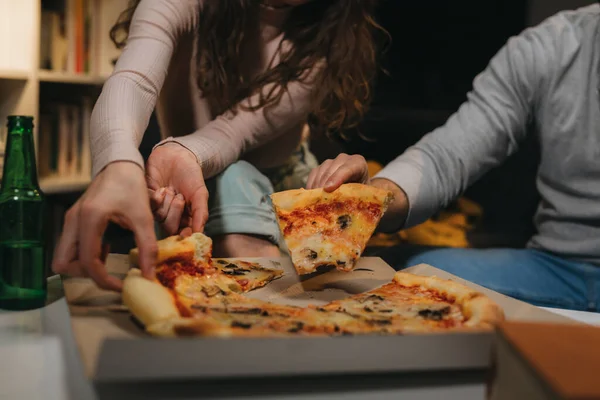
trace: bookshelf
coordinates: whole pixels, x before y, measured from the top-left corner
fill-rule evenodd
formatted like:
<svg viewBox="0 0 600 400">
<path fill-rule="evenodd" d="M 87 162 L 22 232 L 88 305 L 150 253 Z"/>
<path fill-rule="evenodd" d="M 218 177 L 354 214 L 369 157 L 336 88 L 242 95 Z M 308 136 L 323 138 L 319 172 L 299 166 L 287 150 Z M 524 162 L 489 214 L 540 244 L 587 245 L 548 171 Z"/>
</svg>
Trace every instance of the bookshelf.
<svg viewBox="0 0 600 400">
<path fill-rule="evenodd" d="M 89 153 L 84 157 L 75 152 L 90 147 L 86 139 L 89 115 L 103 84 L 112 71 L 113 62 L 120 54 L 109 38 L 109 31 L 121 12 L 127 7 L 128 0 L 0 0 L 0 96 L 0 147 L 4 142 L 6 116 L 13 114 L 30 115 L 34 117 L 34 134 L 40 182 L 43 191 L 50 195 L 81 192 L 86 188 L 90 180 L 91 163 Z M 44 121 L 49 116 L 54 117 L 56 110 L 62 112 L 66 107 L 72 112 L 69 126 L 61 121 Z M 77 166 L 59 164 L 65 148 L 69 149 L 69 162 L 73 165 L 73 153 L 78 157 Z"/>
</svg>

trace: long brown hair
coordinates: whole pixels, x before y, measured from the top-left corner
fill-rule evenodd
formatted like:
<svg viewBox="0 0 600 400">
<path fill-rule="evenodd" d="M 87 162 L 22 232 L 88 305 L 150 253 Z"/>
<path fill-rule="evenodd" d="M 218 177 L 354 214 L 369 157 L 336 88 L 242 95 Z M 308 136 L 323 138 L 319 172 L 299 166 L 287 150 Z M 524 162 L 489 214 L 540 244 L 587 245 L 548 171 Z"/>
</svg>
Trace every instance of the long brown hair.
<svg viewBox="0 0 600 400">
<path fill-rule="evenodd" d="M 357 126 L 367 110 L 371 99 L 372 86 L 377 70 L 380 42 L 378 35 L 387 39 L 387 33 L 373 18 L 377 0 L 314 0 L 293 8 L 283 28 L 284 41 L 292 45 L 279 48 L 280 62 L 251 79 L 243 74 L 240 67 L 246 40 L 252 30 L 257 29 L 261 2 L 257 0 L 205 0 L 199 15 L 198 50 L 198 86 L 218 114 L 236 107 L 253 110 L 277 104 L 286 91 L 288 83 L 299 80 L 314 85 L 311 116 L 322 129 L 337 137 L 344 137 L 344 130 Z M 121 15 L 111 30 L 111 39 L 120 48 L 125 45 L 132 16 L 140 0 L 130 0 L 129 6 Z M 258 102 L 254 104 L 239 104 L 252 93 L 260 93 Z M 315 74 L 308 74 L 323 59 L 327 64 Z"/>
</svg>

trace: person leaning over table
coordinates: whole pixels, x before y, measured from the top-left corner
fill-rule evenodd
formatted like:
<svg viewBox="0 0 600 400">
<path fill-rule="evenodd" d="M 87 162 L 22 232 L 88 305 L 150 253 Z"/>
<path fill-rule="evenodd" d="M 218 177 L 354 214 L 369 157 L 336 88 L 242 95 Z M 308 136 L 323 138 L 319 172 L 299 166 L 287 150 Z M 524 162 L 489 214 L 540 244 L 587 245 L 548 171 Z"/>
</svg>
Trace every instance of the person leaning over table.
<svg viewBox="0 0 600 400">
<path fill-rule="evenodd" d="M 486 172 L 499 164 L 516 151 L 525 135 L 537 135 L 541 149 L 541 159 L 536 180 L 541 199 L 534 220 L 537 233 L 531 237 L 525 249 L 436 249 L 415 256 L 399 268 L 426 263 L 496 291 L 537 305 L 582 310 L 600 311 L 600 6 L 596 4 L 572 11 L 563 11 L 510 39 L 493 58 L 485 70 L 476 77 L 467 99 L 443 126 L 429 133 L 390 163 L 370 181 L 365 160 L 357 155 L 340 155 L 334 160 L 327 160 L 309 174 L 307 187 L 332 191 L 344 182 L 361 182 L 392 190 L 396 198 L 381 221 L 380 230 L 390 232 L 419 224 L 451 201 Z M 526 130 L 529 122 L 535 123 L 535 131 Z"/>
<path fill-rule="evenodd" d="M 140 251 L 141 269 L 146 277 L 152 278 L 157 247 L 153 216 L 160 221 L 167 234 L 202 230 L 214 239 L 214 254 L 221 257 L 279 255 L 277 225 L 266 195 L 289 186 L 303 187 L 310 171 L 317 163 L 302 141 L 302 132 L 311 113 L 322 127 L 335 132 L 352 125 L 363 115 L 370 99 L 369 85 L 376 71 L 375 33 L 384 31 L 371 19 L 376 0 L 339 0 L 321 1 L 299 0 L 140 0 L 131 2 L 112 32 L 115 43 L 124 43 L 121 33 L 126 33 L 127 43 L 93 110 L 91 125 L 91 141 L 93 160 L 93 180 L 85 193 L 66 214 L 64 228 L 54 255 L 53 269 L 56 273 L 89 276 L 102 288 L 120 290 L 122 281 L 108 275 L 104 266 L 101 239 L 109 220 L 131 230 Z M 138 148 L 155 104 L 163 140 L 153 149 L 144 172 L 143 160 Z"/>
</svg>

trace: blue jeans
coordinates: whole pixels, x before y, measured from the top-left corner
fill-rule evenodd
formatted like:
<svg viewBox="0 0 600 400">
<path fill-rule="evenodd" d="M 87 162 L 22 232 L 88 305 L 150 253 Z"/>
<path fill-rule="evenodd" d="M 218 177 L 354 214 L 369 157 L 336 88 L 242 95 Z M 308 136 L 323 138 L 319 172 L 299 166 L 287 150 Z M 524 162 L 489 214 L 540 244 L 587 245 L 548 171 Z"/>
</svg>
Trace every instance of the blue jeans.
<svg viewBox="0 0 600 400">
<path fill-rule="evenodd" d="M 251 164 L 245 161 L 238 161 L 230 166 L 214 178 L 206 181 L 209 194 L 209 217 L 205 227 L 205 234 L 212 237 L 230 234 L 243 234 L 259 236 L 264 238 L 275 244 L 279 242 L 279 229 L 269 196 L 274 190 L 271 181 Z"/>
<path fill-rule="evenodd" d="M 205 182 L 209 193 L 208 207 L 209 211 L 209 216 L 203 232 L 211 238 L 229 234 L 244 234 L 258 236 L 270 241 L 275 244 L 279 244 L 280 238 L 279 229 L 269 196 L 274 190 L 270 180 L 253 166 L 245 161 L 237 161 L 229 166 L 220 174 Z M 155 231 L 160 240 L 168 235 L 162 229 L 159 223 L 155 222 Z"/>
<path fill-rule="evenodd" d="M 212 238 L 229 234 L 242 234 L 259 236 L 281 247 L 283 242 L 269 195 L 276 191 L 299 188 L 304 186 L 311 170 L 318 165 L 316 159 L 309 149 L 307 143 L 303 143 L 291 156 L 287 164 L 281 167 L 260 171 L 250 163 L 240 160 L 230 165 L 221 173 L 206 181 L 209 197 L 208 203 L 209 217 L 205 227 L 204 233 Z M 162 238 L 166 237 L 159 224 L 155 223 L 157 237 Z"/>
<path fill-rule="evenodd" d="M 427 251 L 410 258 L 402 267 L 425 263 L 448 272 L 462 278 L 506 295 L 535 305 L 586 311 L 600 311 L 600 267 L 585 263 L 572 261 L 542 251 L 531 249 L 458 249 L 453 248 Z"/>
</svg>

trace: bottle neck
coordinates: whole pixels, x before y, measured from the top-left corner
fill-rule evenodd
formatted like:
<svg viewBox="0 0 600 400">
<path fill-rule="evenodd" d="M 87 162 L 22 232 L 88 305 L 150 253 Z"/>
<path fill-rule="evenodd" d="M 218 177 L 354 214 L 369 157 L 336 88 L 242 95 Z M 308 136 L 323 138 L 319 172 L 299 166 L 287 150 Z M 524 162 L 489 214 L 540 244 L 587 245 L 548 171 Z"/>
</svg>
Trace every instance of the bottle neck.
<svg viewBox="0 0 600 400">
<path fill-rule="evenodd" d="M 32 127 L 32 120 L 29 118 L 18 118 L 10 117 L 8 125 L 8 131 L 5 150 L 2 185 L 2 191 L 10 189 L 39 189 L 37 175 Z"/>
</svg>

